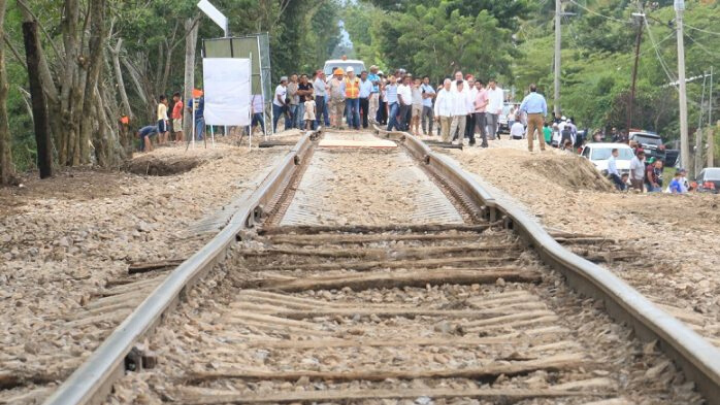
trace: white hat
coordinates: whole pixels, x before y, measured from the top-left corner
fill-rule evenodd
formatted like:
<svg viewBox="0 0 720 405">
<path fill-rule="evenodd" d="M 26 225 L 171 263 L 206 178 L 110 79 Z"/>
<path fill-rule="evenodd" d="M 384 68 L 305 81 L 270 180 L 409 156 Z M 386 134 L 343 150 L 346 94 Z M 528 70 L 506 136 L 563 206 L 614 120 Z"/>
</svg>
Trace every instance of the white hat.
<svg viewBox="0 0 720 405">
<path fill-rule="evenodd" d="M 380 70 L 378 73 L 378 75 L 383 75 L 384 74 L 383 71 Z"/>
<path fill-rule="evenodd" d="M 354 68 L 351 66 L 347 68 L 346 72 L 349 73 L 354 72 Z"/>
<path fill-rule="evenodd" d="M 567 118 L 564 116 L 562 116 L 561 119 L 563 121 L 567 121 Z"/>
</svg>

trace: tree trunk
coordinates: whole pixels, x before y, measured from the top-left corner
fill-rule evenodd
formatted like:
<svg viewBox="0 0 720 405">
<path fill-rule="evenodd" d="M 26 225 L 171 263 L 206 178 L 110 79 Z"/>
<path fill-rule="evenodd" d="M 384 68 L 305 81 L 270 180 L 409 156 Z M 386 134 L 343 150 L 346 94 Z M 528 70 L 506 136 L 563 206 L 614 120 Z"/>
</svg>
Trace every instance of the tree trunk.
<svg viewBox="0 0 720 405">
<path fill-rule="evenodd" d="M 187 20 L 185 24 L 186 34 L 185 74 L 184 83 L 184 93 L 186 106 L 191 108 L 186 108 L 184 114 L 183 130 L 186 138 L 193 136 L 193 119 L 191 110 L 192 106 L 189 104 L 189 100 L 193 98 L 192 95 L 195 83 L 194 75 L 195 71 L 195 59 L 197 38 L 199 26 L 199 21 L 196 25 L 192 18 Z"/>
<path fill-rule="evenodd" d="M 94 125 L 95 117 L 92 113 L 95 104 L 95 93 L 103 66 L 103 45 L 106 37 L 105 20 L 105 16 L 106 0 L 95 0 L 90 3 L 90 8 L 91 30 L 94 34 L 90 37 L 89 46 L 89 51 L 87 75 L 83 100 L 83 113 L 80 128 L 80 154 L 82 163 L 89 163 L 90 153 L 90 140 Z M 97 152 L 100 145 L 95 145 Z"/>
<path fill-rule="evenodd" d="M 715 132 L 715 128 L 709 126 L 708 131 L 708 136 L 707 159 L 707 167 L 714 167 L 714 160 Z M 720 121 L 717 123 L 720 124 Z"/>
<path fill-rule="evenodd" d="M 696 131 L 696 135 L 695 152 L 693 169 L 691 174 L 691 178 L 693 178 L 702 170 L 703 154 L 703 130 L 699 128 Z M 686 166 L 689 167 L 689 164 Z"/>
<path fill-rule="evenodd" d="M 80 107 L 72 102 L 75 98 L 74 95 L 78 90 L 77 73 L 78 67 L 77 61 L 78 53 L 77 37 L 79 16 L 79 5 L 77 0 L 65 0 L 65 4 L 64 8 L 65 16 L 62 23 L 63 40 L 66 56 L 64 74 L 62 81 L 63 85 L 60 100 L 60 109 L 62 116 L 62 128 L 64 129 L 58 149 L 59 157 L 59 163 L 62 165 L 72 164 L 73 161 L 75 140 L 78 129 L 74 119 L 73 109 Z"/>
<path fill-rule="evenodd" d="M 10 135 L 7 109 L 6 105 L 8 90 L 8 86 L 5 67 L 4 54 L 4 41 L 0 41 L 0 185 L 8 185 L 16 182 L 15 176 L 15 172 L 12 160 Z M 4 36 L 4 22 L 6 7 L 6 0 L 0 0 L 0 37 Z"/>
<path fill-rule="evenodd" d="M 126 90 L 121 68 L 119 55 L 120 55 L 123 41 L 121 37 L 118 41 L 116 46 L 111 51 L 117 86 L 120 94 L 124 110 L 123 113 L 128 115 L 131 121 L 135 120 L 133 115 Z"/>
<path fill-rule="evenodd" d="M 45 93 L 41 82 L 39 50 L 40 46 L 37 35 L 38 25 L 35 21 L 23 22 L 23 30 L 27 62 L 34 121 L 34 125 L 37 148 L 37 161 L 41 179 L 52 177 L 52 144 L 49 127 L 47 106 L 45 98 Z"/>
</svg>

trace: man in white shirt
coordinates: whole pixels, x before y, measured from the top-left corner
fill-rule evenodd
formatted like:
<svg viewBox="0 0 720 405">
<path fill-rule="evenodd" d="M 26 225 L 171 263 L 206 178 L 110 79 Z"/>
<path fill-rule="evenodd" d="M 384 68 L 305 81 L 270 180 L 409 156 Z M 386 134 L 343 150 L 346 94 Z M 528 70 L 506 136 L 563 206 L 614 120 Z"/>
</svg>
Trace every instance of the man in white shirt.
<svg viewBox="0 0 720 405">
<path fill-rule="evenodd" d="M 525 128 L 521 121 L 515 121 L 512 126 L 510 130 L 510 134 L 512 139 L 517 139 L 515 140 L 523 139 L 523 138 L 525 134 Z"/>
<path fill-rule="evenodd" d="M 608 160 L 607 172 L 610 177 L 618 190 L 619 191 L 625 191 L 626 188 L 624 183 L 621 178 L 621 176 L 617 168 L 617 163 L 616 159 L 619 155 L 619 150 L 616 148 L 612 149 L 610 158 Z"/>
<path fill-rule="evenodd" d="M 468 88 L 468 84 L 466 80 L 464 79 L 463 74 L 460 70 L 455 73 L 455 78 L 451 83 L 451 90 L 453 93 L 458 91 L 457 83 L 460 81 L 463 83 L 463 89 L 467 90 Z"/>
<path fill-rule="evenodd" d="M 497 135 L 498 121 L 498 116 L 502 113 L 504 101 L 504 93 L 502 89 L 498 87 L 495 80 L 491 79 L 488 84 L 488 88 L 487 92 L 488 98 L 488 104 L 486 108 L 486 113 L 487 123 L 489 130 L 490 139 L 500 138 L 498 133 Z"/>
<path fill-rule="evenodd" d="M 399 105 L 399 126 L 401 130 L 405 131 L 409 129 L 408 113 L 409 113 L 412 106 L 412 96 L 411 81 L 412 79 L 410 75 L 406 75 L 403 79 L 402 84 L 398 86 L 397 93 Z"/>
<path fill-rule="evenodd" d="M 453 103 L 452 120 L 450 131 L 451 134 L 455 134 L 457 130 L 458 143 L 462 144 L 462 136 L 464 135 L 467 115 L 469 111 L 468 108 L 468 93 L 464 88 L 463 81 L 456 81 L 456 87 L 457 91 L 452 94 Z"/>
<path fill-rule="evenodd" d="M 452 81 L 449 79 L 445 79 L 443 88 L 438 90 L 434 108 L 434 119 L 440 122 L 441 136 L 442 141 L 448 143 L 450 142 L 450 128 L 452 120 L 453 110 L 453 94 L 451 91 L 451 87 Z"/>
<path fill-rule="evenodd" d="M 287 100 L 287 86 L 288 78 L 284 75 L 280 80 L 280 84 L 276 88 L 273 100 L 273 133 L 277 133 L 277 125 L 281 115 L 285 114 L 287 107 L 286 98 Z M 286 124 L 288 119 L 287 117 L 285 118 Z M 289 128 L 289 125 L 285 126 Z"/>
<path fill-rule="evenodd" d="M 465 137 L 469 139 L 469 145 L 474 147 L 475 143 L 475 128 L 474 101 L 477 95 L 478 91 L 475 86 L 475 80 L 473 76 L 469 76 L 468 81 L 467 79 L 468 87 L 466 90 L 467 94 L 468 109 L 468 113 L 466 123 Z"/>
</svg>

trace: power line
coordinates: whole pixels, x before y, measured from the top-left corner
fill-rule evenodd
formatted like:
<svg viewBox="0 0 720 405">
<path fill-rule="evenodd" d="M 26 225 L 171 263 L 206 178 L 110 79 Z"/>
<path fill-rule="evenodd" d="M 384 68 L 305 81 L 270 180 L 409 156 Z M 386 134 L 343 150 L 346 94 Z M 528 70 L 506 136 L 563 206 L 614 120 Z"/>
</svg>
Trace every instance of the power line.
<svg viewBox="0 0 720 405">
<path fill-rule="evenodd" d="M 580 4 L 574 0 L 567 0 L 571 3 L 588 12 L 592 14 L 611 21 L 619 22 L 624 24 L 628 24 L 630 22 L 626 20 L 621 20 L 616 18 L 610 17 L 599 12 L 592 10 L 581 4 Z"/>
<path fill-rule="evenodd" d="M 707 48 L 706 46 L 699 42 L 694 38 L 686 33 L 685 36 L 689 38 L 692 42 L 709 55 L 715 58 L 720 58 L 720 54 L 714 52 Z"/>
<path fill-rule="evenodd" d="M 663 70 L 668 78 L 670 82 L 674 82 L 678 80 L 670 73 L 670 69 L 666 64 L 661 54 L 657 43 L 655 40 L 654 36 L 650 27 L 647 19 L 643 17 L 644 24 L 648 32 L 651 42 L 656 54 L 656 56 Z M 677 86 L 673 86 L 676 88 L 677 90 Z"/>
<path fill-rule="evenodd" d="M 695 27 L 685 24 L 685 27 L 689 28 L 689 29 L 705 33 L 713 35 L 720 36 L 720 33 L 707 30 Z"/>
</svg>

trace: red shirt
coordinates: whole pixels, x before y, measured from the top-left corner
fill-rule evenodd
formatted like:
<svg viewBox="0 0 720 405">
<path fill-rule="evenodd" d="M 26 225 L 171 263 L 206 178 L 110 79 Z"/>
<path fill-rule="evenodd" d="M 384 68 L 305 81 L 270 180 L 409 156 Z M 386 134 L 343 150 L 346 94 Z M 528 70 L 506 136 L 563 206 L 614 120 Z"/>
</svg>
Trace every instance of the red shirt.
<svg viewBox="0 0 720 405">
<path fill-rule="evenodd" d="M 172 119 L 182 119 L 183 117 L 183 109 L 184 105 L 182 101 L 177 101 L 174 105 L 172 115 Z"/>
</svg>

